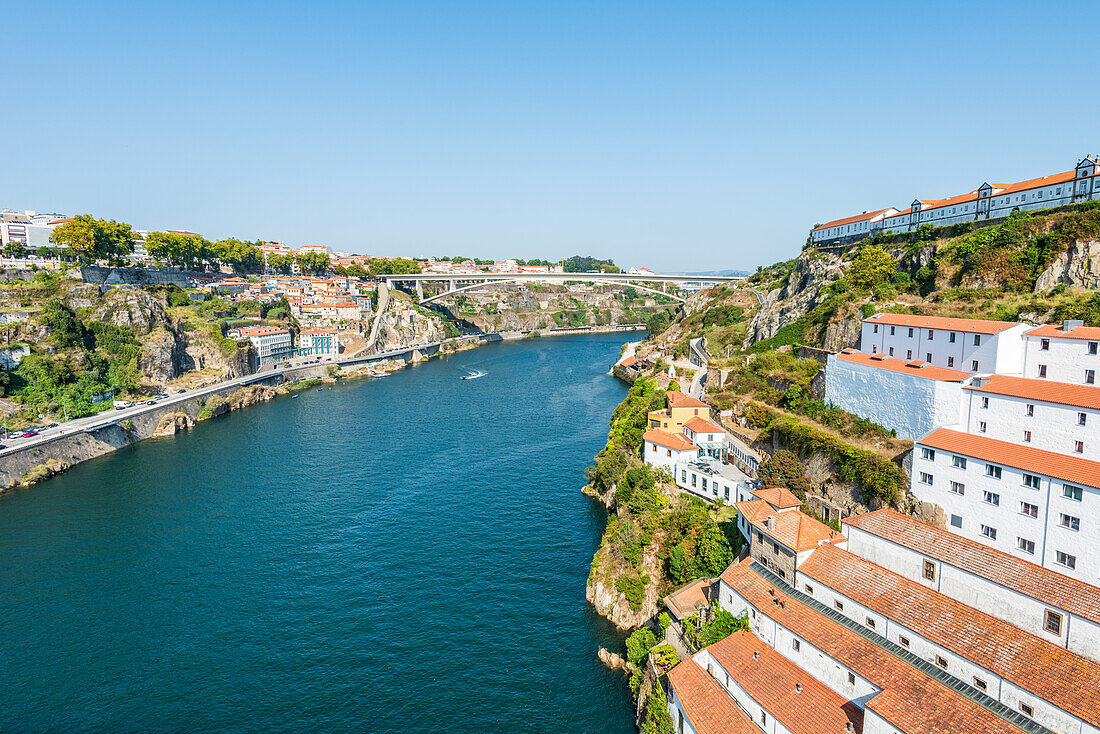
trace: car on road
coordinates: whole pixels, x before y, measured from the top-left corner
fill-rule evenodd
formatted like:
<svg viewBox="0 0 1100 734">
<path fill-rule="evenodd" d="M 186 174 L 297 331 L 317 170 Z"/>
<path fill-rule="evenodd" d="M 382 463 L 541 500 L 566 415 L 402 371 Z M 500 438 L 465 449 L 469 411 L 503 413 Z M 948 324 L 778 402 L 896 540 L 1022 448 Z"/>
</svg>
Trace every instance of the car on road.
<svg viewBox="0 0 1100 734">
<path fill-rule="evenodd" d="M 146 401 L 145 401 L 141 404 L 148 406 L 155 405 L 157 401 L 155 399 L 151 399 Z"/>
<path fill-rule="evenodd" d="M 38 435 L 39 431 L 33 429 L 22 432 L 22 436 L 24 438 L 33 437 Z"/>
<path fill-rule="evenodd" d="M 59 424 L 55 423 L 52 423 L 46 426 L 47 429 L 51 429 L 57 427 L 58 427 Z"/>
</svg>

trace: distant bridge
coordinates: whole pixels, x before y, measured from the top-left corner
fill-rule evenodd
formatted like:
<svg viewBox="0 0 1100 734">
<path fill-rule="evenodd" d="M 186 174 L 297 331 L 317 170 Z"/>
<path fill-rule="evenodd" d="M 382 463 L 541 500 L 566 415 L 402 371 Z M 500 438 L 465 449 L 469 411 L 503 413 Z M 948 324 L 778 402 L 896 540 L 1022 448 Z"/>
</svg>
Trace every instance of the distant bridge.
<svg viewBox="0 0 1100 734">
<path fill-rule="evenodd" d="M 399 283 L 414 283 L 420 304 L 424 304 L 495 282 L 529 283 L 534 282 L 550 283 L 581 282 L 608 285 L 628 283 L 636 289 L 665 296 L 681 302 L 686 300 L 681 296 L 644 285 L 644 283 L 659 283 L 713 285 L 744 280 L 742 276 L 696 276 L 665 274 L 585 273 L 494 273 L 446 274 L 423 273 L 419 274 L 395 274 L 382 276 L 387 286 L 393 288 Z M 427 282 L 440 282 L 448 284 L 448 290 L 425 298 L 422 285 Z"/>
</svg>

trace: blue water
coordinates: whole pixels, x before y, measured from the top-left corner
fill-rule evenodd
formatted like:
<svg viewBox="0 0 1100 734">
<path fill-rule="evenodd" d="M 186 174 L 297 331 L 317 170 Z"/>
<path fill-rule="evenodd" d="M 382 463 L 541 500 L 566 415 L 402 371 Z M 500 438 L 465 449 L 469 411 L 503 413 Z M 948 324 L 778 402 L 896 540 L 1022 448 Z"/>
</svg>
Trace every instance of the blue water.
<svg viewBox="0 0 1100 734">
<path fill-rule="evenodd" d="M 87 463 L 42 484 L 0 496 L 0 731 L 632 732 L 629 695 L 621 675 L 604 669 L 594 656 L 599 646 L 622 643 L 583 599 L 589 564 L 604 524 L 600 509 L 580 493 L 584 469 L 606 440 L 607 422 L 626 389 L 605 373 L 625 335 L 548 338 L 490 346 L 420 365 L 379 380 L 350 382 L 292 399 L 285 397 L 201 424 L 173 438 L 149 440 Z M 472 381 L 458 378 L 474 369 L 488 374 Z"/>
</svg>

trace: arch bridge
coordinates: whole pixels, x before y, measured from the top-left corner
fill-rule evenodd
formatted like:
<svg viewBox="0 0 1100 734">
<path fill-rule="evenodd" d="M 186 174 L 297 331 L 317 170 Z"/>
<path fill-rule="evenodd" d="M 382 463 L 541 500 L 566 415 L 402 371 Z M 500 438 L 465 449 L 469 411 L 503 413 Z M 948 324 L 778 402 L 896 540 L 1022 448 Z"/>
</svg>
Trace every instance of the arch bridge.
<svg viewBox="0 0 1100 734">
<path fill-rule="evenodd" d="M 382 276 L 387 286 L 393 288 L 400 283 L 413 284 L 421 305 L 493 283 L 533 283 L 562 284 L 568 282 L 582 282 L 605 285 L 628 284 L 636 289 L 665 296 L 681 302 L 686 301 L 682 296 L 653 287 L 654 284 L 662 284 L 710 286 L 743 280 L 743 276 L 701 276 L 665 274 L 587 273 L 488 273 L 444 274 L 423 273 L 419 274 L 395 274 Z M 422 284 L 429 282 L 444 283 L 449 287 L 441 293 L 425 297 Z"/>
</svg>

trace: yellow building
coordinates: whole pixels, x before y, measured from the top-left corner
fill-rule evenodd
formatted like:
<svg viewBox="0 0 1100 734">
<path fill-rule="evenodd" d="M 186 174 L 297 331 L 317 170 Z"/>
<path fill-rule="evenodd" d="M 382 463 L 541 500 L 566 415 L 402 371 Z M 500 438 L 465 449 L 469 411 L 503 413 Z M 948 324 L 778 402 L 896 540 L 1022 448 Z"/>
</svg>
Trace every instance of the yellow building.
<svg viewBox="0 0 1100 734">
<path fill-rule="evenodd" d="M 652 411 L 648 413 L 648 428 L 653 429 L 661 429 L 675 433 L 680 431 L 687 422 L 695 417 L 709 418 L 709 406 L 705 403 L 677 391 L 669 391 L 667 395 L 667 409 L 658 411 Z"/>
</svg>

